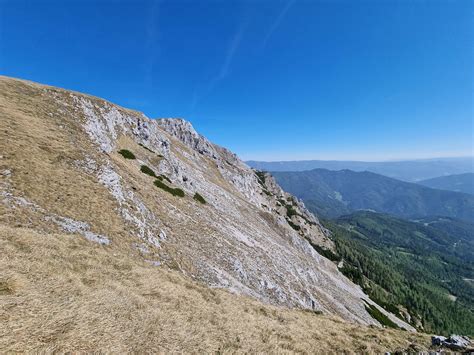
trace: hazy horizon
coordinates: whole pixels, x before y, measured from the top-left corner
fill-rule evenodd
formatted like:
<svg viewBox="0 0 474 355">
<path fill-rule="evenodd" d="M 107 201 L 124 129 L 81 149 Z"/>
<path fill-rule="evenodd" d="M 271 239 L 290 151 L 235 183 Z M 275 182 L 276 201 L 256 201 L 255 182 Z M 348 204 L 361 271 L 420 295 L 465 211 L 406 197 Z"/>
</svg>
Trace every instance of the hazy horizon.
<svg viewBox="0 0 474 355">
<path fill-rule="evenodd" d="M 474 159 L 474 155 L 468 155 L 464 156 L 437 156 L 433 157 L 411 158 L 406 158 L 383 160 L 378 160 L 346 159 L 325 159 L 321 158 L 307 159 L 302 159 L 280 160 L 270 160 L 248 159 L 242 159 L 246 162 L 263 162 L 268 163 L 291 162 L 319 161 L 323 161 L 332 162 L 330 161 L 339 162 L 350 162 L 373 163 L 398 162 L 419 161 L 430 161 L 443 160 L 470 159 Z"/>
</svg>

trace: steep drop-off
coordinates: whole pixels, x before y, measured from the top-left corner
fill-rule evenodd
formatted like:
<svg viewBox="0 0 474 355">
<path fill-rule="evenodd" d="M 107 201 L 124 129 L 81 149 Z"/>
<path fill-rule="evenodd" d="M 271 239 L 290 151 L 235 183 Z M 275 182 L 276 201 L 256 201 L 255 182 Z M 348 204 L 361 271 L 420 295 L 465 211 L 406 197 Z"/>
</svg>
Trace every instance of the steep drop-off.
<svg viewBox="0 0 474 355">
<path fill-rule="evenodd" d="M 258 173 L 248 167 L 231 152 L 213 144 L 197 133 L 188 122 L 180 119 L 150 120 L 140 113 L 119 107 L 99 98 L 19 80 L 0 77 L 0 175 L 0 223 L 6 231 L 4 235 L 7 239 L 25 229 L 40 235 L 72 235 L 85 240 L 110 258 L 125 256 L 138 263 L 148 264 L 156 273 L 180 271 L 189 281 L 225 289 L 272 305 L 313 310 L 365 325 L 380 325 L 366 310 L 367 303 L 374 304 L 359 288 L 339 272 L 335 264 L 317 253 L 310 244 L 333 247 L 326 231 L 300 201 L 283 191 L 269 175 Z M 23 272 L 15 273 L 14 255 L 4 255 L 3 266 L 7 265 L 11 277 L 2 281 L 9 296 L 22 292 L 22 286 L 7 286 Z M 390 314 L 392 321 L 408 329 L 412 328 Z M 23 240 L 21 248 L 32 248 Z"/>
</svg>

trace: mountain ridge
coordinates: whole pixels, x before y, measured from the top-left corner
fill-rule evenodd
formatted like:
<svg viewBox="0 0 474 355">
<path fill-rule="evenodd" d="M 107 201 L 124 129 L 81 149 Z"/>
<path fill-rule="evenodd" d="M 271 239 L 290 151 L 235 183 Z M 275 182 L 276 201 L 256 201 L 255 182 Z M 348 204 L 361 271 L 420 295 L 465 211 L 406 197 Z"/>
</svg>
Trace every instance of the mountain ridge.
<svg viewBox="0 0 474 355">
<path fill-rule="evenodd" d="M 474 173 L 465 173 L 463 174 L 458 174 L 452 175 L 442 176 L 420 181 L 418 183 L 425 186 L 437 189 L 468 193 L 474 195 Z"/>
<path fill-rule="evenodd" d="M 474 196 L 457 192 L 433 189 L 413 183 L 405 182 L 371 172 L 356 172 L 349 170 L 332 171 L 325 169 L 314 169 L 309 171 L 295 172 L 272 172 L 273 176 L 284 189 L 302 199 L 308 207 L 313 212 L 326 217 L 335 217 L 350 213 L 356 210 L 367 209 L 387 213 L 406 218 L 414 218 L 437 215 L 460 218 L 470 221 L 474 221 Z"/>
<path fill-rule="evenodd" d="M 305 171 L 319 168 L 331 170 L 340 170 L 347 169 L 358 172 L 368 171 L 407 182 L 417 182 L 422 180 L 450 174 L 454 174 L 470 172 L 474 172 L 474 157 L 440 158 L 396 161 L 376 162 L 350 161 L 324 160 L 277 161 L 273 162 L 253 161 L 246 161 L 252 167 L 260 170 L 281 172 L 282 171 Z"/>
<path fill-rule="evenodd" d="M 331 242 L 316 217 L 309 212 L 301 201 L 284 192 L 268 174 L 260 175 L 248 167 L 232 153 L 209 142 L 182 120 L 151 120 L 136 111 L 125 109 L 101 99 L 37 84 L 1 77 L 2 152 L 1 167 L 2 175 L 0 224 L 38 230 L 44 233 L 67 233 L 81 236 L 105 248 L 130 253 L 136 258 L 159 268 L 170 268 L 208 286 L 225 288 L 235 293 L 253 297 L 260 301 L 280 306 L 305 308 L 337 315 L 348 321 L 379 325 L 366 310 L 366 302 L 377 307 L 359 288 L 339 272 L 336 265 L 316 252 L 310 243 L 331 247 Z M 413 330 L 409 325 L 380 308 L 400 326 Z M 201 196 L 204 203 L 193 198 L 197 193 Z"/>
</svg>

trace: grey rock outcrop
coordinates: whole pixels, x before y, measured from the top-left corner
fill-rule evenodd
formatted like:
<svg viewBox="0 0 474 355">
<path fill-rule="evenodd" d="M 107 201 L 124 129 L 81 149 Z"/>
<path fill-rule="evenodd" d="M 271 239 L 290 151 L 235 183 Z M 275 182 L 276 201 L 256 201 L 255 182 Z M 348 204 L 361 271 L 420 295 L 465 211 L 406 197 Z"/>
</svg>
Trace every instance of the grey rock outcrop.
<svg viewBox="0 0 474 355">
<path fill-rule="evenodd" d="M 35 116 L 37 126 L 48 127 L 48 132 L 55 132 L 52 149 L 41 141 L 41 146 L 56 152 L 54 163 L 48 161 L 48 172 L 44 169 L 37 151 L 32 151 L 30 165 L 36 180 L 55 184 L 60 191 L 60 199 L 51 204 L 48 194 L 29 190 L 16 175 L 8 179 L 8 193 L 14 198 L 30 196 L 37 209 L 25 207 L 14 211 L 5 205 L 11 215 L 15 213 L 15 223 L 21 225 L 20 216 L 24 216 L 25 225 L 36 224 L 46 231 L 56 231 L 59 225 L 43 218 L 54 208 L 65 218 L 82 222 L 98 236 L 107 236 L 107 248 L 128 248 L 154 265 L 176 269 L 189 277 L 213 287 L 220 287 L 276 305 L 309 309 L 339 316 L 348 321 L 381 326 L 366 310 L 365 303 L 373 304 L 400 326 L 410 330 L 415 329 L 375 304 L 360 288 L 339 272 L 337 265 L 316 252 L 311 243 L 331 248 L 332 243 L 327 232 L 299 200 L 282 190 L 270 175 L 252 170 L 230 151 L 213 144 L 196 132 L 190 123 L 180 119 L 151 120 L 141 113 L 123 108 L 101 99 L 60 89 L 20 81 L 21 93 L 42 109 Z M 175 196 L 155 186 L 153 178 L 141 172 L 142 165 L 147 166 L 169 186 L 184 191 L 184 197 Z M 131 150 L 137 158 L 129 161 L 116 152 L 122 149 Z M 13 169 L 15 161 L 2 161 L 2 169 Z M 202 204 L 192 198 L 198 192 L 208 203 Z M 79 204 L 84 201 L 89 203 L 85 209 Z M 78 203 L 68 202 L 76 195 Z M 67 177 L 75 176 L 73 185 Z M 36 140 L 46 139 L 43 133 Z"/>
<path fill-rule="evenodd" d="M 445 347 L 455 351 L 462 351 L 472 347 L 471 341 L 468 337 L 464 336 L 456 335 L 453 334 L 447 338 L 443 336 L 432 336 L 432 346 L 438 346 Z"/>
</svg>

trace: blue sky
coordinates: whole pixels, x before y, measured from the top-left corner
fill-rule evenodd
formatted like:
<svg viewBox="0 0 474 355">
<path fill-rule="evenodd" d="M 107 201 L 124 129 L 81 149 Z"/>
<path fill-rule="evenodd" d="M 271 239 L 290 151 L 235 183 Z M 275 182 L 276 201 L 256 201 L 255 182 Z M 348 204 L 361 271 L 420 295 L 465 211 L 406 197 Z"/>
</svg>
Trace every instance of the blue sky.
<svg viewBox="0 0 474 355">
<path fill-rule="evenodd" d="M 123 106 L 140 110 L 150 117 L 180 117 L 190 120 L 199 131 L 213 141 L 231 149 L 246 160 L 333 159 L 384 160 L 427 157 L 473 155 L 474 1 L 425 1 L 415 0 L 339 1 L 265 0 L 247 1 L 44 1 L 0 0 L 0 73 L 88 93 L 108 99 Z"/>
</svg>

